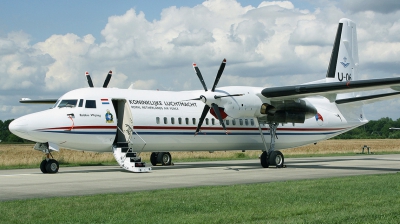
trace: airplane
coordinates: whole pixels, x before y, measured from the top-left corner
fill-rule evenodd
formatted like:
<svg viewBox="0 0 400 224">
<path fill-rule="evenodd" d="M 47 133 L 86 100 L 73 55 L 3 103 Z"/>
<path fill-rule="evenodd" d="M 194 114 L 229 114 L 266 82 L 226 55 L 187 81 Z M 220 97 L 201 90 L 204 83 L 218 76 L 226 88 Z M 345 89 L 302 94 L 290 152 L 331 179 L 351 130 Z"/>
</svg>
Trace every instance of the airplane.
<svg viewBox="0 0 400 224">
<path fill-rule="evenodd" d="M 200 151 L 261 150 L 260 163 L 263 168 L 273 167 L 284 168 L 284 156 L 280 150 L 311 144 L 328 139 L 367 123 L 362 107 L 364 104 L 397 97 L 400 93 L 400 77 L 363 80 L 357 80 L 359 65 L 356 25 L 351 19 L 342 18 L 339 22 L 327 71 L 325 78 L 313 82 L 295 85 L 264 88 L 260 87 L 236 86 L 217 87 L 227 61 L 222 61 L 212 88 L 208 89 L 198 66 L 194 62 L 193 67 L 204 89 L 189 91 L 165 91 L 107 88 L 112 75 L 111 70 L 108 74 L 102 88 L 94 87 L 91 76 L 86 72 L 89 87 L 76 89 L 66 93 L 58 99 L 34 100 L 23 98 L 20 103 L 53 103 L 53 108 L 23 116 L 11 122 L 9 126 L 10 131 L 19 137 L 36 142 L 34 149 L 43 151 L 47 157 L 40 163 L 40 168 L 43 173 L 58 173 L 59 163 L 52 157 L 51 152 L 58 151 L 60 147 L 78 150 L 98 152 L 113 152 L 115 159 L 122 168 L 132 172 L 150 172 L 151 168 L 141 161 L 140 152 L 151 152 L 150 161 L 152 165 L 171 165 L 172 159 L 170 151 Z M 394 92 L 362 96 L 357 92 L 391 88 Z"/>
</svg>

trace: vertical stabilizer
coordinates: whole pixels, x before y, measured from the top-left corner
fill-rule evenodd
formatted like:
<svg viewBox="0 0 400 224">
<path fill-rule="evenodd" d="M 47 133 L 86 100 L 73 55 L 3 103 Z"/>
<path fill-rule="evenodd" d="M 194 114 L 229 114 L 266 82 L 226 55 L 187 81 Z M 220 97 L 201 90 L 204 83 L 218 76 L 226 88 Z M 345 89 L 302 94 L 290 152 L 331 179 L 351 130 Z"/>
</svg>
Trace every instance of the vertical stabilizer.
<svg viewBox="0 0 400 224">
<path fill-rule="evenodd" d="M 352 21 L 344 18 L 340 19 L 332 52 L 326 76 L 326 82 L 347 82 L 352 80 L 356 80 L 358 65 L 359 61 L 358 56 L 358 50 L 356 28 L 356 24 Z M 337 99 L 339 98 L 354 97 L 354 93 L 350 93 L 346 94 L 338 94 Z"/>
</svg>

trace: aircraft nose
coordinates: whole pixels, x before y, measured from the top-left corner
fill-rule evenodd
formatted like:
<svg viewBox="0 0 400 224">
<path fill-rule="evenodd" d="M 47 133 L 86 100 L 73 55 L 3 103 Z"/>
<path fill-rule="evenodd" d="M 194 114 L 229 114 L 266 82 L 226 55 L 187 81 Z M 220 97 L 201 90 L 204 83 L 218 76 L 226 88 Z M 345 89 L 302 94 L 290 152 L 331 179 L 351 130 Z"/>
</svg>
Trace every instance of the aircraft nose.
<svg viewBox="0 0 400 224">
<path fill-rule="evenodd" d="M 25 137 L 28 133 L 27 126 L 28 128 L 28 123 L 26 119 L 26 118 L 23 117 L 21 118 L 16 119 L 9 124 L 9 130 L 14 134 L 20 137 Z"/>
</svg>

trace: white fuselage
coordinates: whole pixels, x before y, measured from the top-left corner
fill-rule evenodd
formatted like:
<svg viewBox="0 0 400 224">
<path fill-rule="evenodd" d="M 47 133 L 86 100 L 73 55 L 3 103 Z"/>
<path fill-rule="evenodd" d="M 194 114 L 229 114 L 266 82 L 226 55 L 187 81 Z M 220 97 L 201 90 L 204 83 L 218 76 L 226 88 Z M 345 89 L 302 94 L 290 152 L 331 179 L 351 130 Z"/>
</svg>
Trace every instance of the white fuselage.
<svg viewBox="0 0 400 224">
<path fill-rule="evenodd" d="M 219 105 L 224 107 L 229 116 L 224 120 L 229 134 L 225 134 L 218 120 L 209 113 L 206 118 L 198 135 L 194 136 L 204 105 L 203 101 L 191 100 L 204 94 L 204 90 L 179 92 L 105 88 L 86 88 L 74 90 L 61 97 L 56 105 L 51 109 L 24 116 L 13 121 L 9 128 L 14 133 L 23 138 L 38 142 L 52 142 L 63 148 L 100 152 L 112 152 L 112 145 L 119 141 L 129 141 L 135 146 L 134 150 L 155 152 L 164 151 L 203 151 L 236 150 L 263 150 L 264 146 L 260 135 L 257 117 L 265 116 L 260 113 L 260 105 L 269 101 L 265 98 L 257 96 L 263 88 L 249 87 L 221 87 L 214 92 L 221 95 L 232 94 L 245 94 L 237 97 L 227 97 L 216 100 Z M 361 107 L 340 107 L 323 97 L 302 99 L 315 106 L 320 117 L 313 117 L 306 119 L 304 123 L 290 123 L 280 124 L 277 130 L 277 138 L 275 144 L 275 149 L 282 149 L 291 148 L 316 142 L 327 139 L 366 123 Z M 262 130 L 267 142 L 270 142 L 268 125 L 261 124 Z M 60 106 L 63 100 L 76 100 L 76 105 Z M 133 132 L 128 126 L 133 127 Z"/>
</svg>

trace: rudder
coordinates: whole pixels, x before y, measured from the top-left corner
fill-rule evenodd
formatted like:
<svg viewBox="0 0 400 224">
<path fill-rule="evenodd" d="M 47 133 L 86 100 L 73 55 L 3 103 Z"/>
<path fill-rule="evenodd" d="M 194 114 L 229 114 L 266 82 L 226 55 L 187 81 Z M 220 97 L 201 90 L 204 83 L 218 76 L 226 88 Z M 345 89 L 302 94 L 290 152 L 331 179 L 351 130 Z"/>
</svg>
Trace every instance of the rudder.
<svg viewBox="0 0 400 224">
<path fill-rule="evenodd" d="M 356 24 L 350 19 L 343 18 L 340 19 L 332 52 L 329 65 L 326 76 L 326 82 L 347 82 L 352 80 L 356 80 L 357 73 L 359 61 L 358 54 L 358 49 L 356 29 Z M 349 93 L 347 94 L 339 94 L 337 98 L 353 97 L 355 93 Z"/>
</svg>

